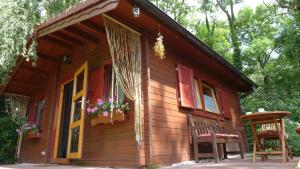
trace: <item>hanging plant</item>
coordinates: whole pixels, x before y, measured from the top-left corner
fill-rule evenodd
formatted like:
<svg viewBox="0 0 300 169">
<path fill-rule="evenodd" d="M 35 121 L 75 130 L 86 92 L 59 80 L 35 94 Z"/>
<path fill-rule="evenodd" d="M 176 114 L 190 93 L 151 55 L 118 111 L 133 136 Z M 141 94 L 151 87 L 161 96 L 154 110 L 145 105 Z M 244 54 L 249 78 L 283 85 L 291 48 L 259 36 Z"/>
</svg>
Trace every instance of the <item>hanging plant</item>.
<svg viewBox="0 0 300 169">
<path fill-rule="evenodd" d="M 165 48 L 163 42 L 163 36 L 159 31 L 157 39 L 155 40 L 157 40 L 153 48 L 154 50 L 155 57 L 156 56 L 160 58 L 160 59 L 164 59 L 165 57 Z"/>
</svg>

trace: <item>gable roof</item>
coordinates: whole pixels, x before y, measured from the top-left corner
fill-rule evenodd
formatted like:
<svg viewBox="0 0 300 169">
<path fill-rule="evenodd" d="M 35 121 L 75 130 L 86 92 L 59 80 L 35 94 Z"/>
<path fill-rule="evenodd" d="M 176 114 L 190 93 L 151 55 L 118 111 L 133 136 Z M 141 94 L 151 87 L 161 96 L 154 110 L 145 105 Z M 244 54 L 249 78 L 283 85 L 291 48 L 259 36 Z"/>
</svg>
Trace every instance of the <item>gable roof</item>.
<svg viewBox="0 0 300 169">
<path fill-rule="evenodd" d="M 209 47 L 190 32 L 149 1 L 150 0 L 125 0 L 137 5 L 150 16 L 154 18 L 158 21 L 164 24 L 171 30 L 175 31 L 187 41 L 198 49 L 207 53 L 209 57 L 217 63 L 221 65 L 225 68 L 231 73 L 237 77 L 245 84 L 247 84 L 247 91 L 252 91 L 258 86 L 247 77 L 234 67 L 215 51 Z M 114 10 L 118 5 L 121 0 L 85 0 L 71 8 L 54 18 L 50 19 L 43 23 L 37 26 L 38 38 L 48 34 L 67 26 L 74 24 L 98 15 L 102 13 L 108 12 Z M 14 69 L 18 69 L 17 67 Z"/>
<path fill-rule="evenodd" d="M 254 88 L 258 87 L 255 83 L 242 73 L 232 65 L 216 52 L 200 40 L 194 35 L 161 10 L 148 0 L 129 0 L 141 7 L 146 11 L 152 15 L 157 19 L 178 32 L 185 38 L 189 41 L 194 44 L 200 49 L 204 51 L 214 60 L 215 60 L 226 67 L 229 71 L 236 75 L 246 83 Z M 43 29 L 53 24 L 71 16 L 84 10 L 92 6 L 99 4 L 100 2 L 104 2 L 106 0 L 86 0 L 76 5 L 70 9 L 58 16 L 52 19 L 47 21 L 39 26 L 38 25 L 38 29 Z M 119 0 L 109 0 L 116 3 Z"/>
</svg>

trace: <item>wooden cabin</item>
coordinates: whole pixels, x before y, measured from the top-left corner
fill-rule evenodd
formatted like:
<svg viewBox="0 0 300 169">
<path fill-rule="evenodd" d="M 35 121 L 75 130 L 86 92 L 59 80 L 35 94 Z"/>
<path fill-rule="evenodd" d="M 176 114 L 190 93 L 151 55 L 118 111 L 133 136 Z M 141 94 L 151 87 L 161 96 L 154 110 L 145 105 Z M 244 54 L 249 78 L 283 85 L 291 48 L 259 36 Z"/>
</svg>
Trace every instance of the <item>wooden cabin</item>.
<svg viewBox="0 0 300 169">
<path fill-rule="evenodd" d="M 28 136 L 23 140 L 21 155 L 21 162 L 32 163 L 46 163 L 91 165 L 113 167 L 136 167 L 149 166 L 154 164 L 163 166 L 184 161 L 193 160 L 193 151 L 187 117 L 191 114 L 207 120 L 217 121 L 227 128 L 235 128 L 243 126 L 239 117 L 241 113 L 240 102 L 240 95 L 247 95 L 254 90 L 255 84 L 214 51 L 184 28 L 147 0 L 86 0 L 56 17 L 37 26 L 36 34 L 39 59 L 33 64 L 20 57 L 10 76 L 9 81 L 1 90 L 1 94 L 11 94 L 29 97 L 28 112 L 28 120 L 37 123 L 40 129 L 40 135 Z M 140 34 L 141 60 L 141 113 L 137 118 L 133 101 L 129 100 L 130 109 L 124 113 L 124 119 L 110 123 L 102 123 L 90 116 L 86 115 L 87 104 L 95 102 L 99 98 L 107 96 L 110 89 L 112 62 L 111 51 L 103 18 L 104 14 L 123 26 Z M 161 32 L 166 53 L 164 59 L 155 56 L 153 49 L 159 31 Z M 141 124 L 141 137 L 139 145 L 136 140 L 135 121 L 138 117 Z M 141 9 L 137 17 L 132 13 L 135 8 Z M 74 121 L 74 113 L 79 113 L 78 121 Z M 247 141 L 243 131 L 245 145 Z"/>
</svg>

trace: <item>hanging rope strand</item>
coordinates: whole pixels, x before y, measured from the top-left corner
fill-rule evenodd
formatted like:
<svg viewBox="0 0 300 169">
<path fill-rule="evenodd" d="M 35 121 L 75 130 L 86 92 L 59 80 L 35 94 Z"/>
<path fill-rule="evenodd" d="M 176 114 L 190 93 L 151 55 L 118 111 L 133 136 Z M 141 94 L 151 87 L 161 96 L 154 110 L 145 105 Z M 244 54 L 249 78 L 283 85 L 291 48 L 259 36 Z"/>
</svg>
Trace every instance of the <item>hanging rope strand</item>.
<svg viewBox="0 0 300 169">
<path fill-rule="evenodd" d="M 106 15 L 103 15 L 104 22 L 111 55 L 113 64 L 113 71 L 115 75 L 117 84 L 124 93 L 130 100 L 134 101 L 135 113 L 135 126 L 136 140 L 140 148 L 142 138 L 141 109 L 140 107 L 141 103 L 141 46 L 140 33 L 139 33 L 125 25 Z"/>
</svg>

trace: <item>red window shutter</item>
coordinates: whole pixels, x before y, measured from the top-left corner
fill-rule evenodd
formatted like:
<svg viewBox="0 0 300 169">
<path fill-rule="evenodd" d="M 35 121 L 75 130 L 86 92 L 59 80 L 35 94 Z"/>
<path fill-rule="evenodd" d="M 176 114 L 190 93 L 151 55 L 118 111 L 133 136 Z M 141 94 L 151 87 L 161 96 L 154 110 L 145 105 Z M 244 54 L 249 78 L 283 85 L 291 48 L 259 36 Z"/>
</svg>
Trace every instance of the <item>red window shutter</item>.
<svg viewBox="0 0 300 169">
<path fill-rule="evenodd" d="M 89 94 L 89 99 L 91 103 L 94 103 L 98 100 L 96 99 L 102 98 L 102 81 L 101 76 L 102 78 L 102 72 L 103 72 L 101 68 L 98 68 L 90 72 L 89 88 L 90 96 Z"/>
<path fill-rule="evenodd" d="M 177 67 L 178 79 L 178 94 L 179 98 L 178 99 L 181 107 L 191 108 L 195 108 L 195 101 L 193 89 L 193 73 L 192 69 L 189 68 L 180 64 L 179 63 Z"/>
<path fill-rule="evenodd" d="M 31 123 L 35 123 L 37 120 L 37 114 L 35 110 L 36 109 L 36 105 L 35 102 L 32 102 L 31 104 L 30 102 L 29 113 L 27 118 L 27 122 Z"/>
<path fill-rule="evenodd" d="M 230 106 L 230 102 L 229 98 L 230 100 L 227 89 L 223 89 L 221 93 L 222 101 L 223 101 L 223 105 L 224 117 L 227 118 L 231 118 Z"/>
<path fill-rule="evenodd" d="M 219 87 L 215 89 L 216 91 L 215 90 L 216 94 L 216 98 L 218 106 L 220 112 L 223 112 L 223 103 L 222 96 L 221 92 L 222 94 L 222 89 Z"/>
</svg>

